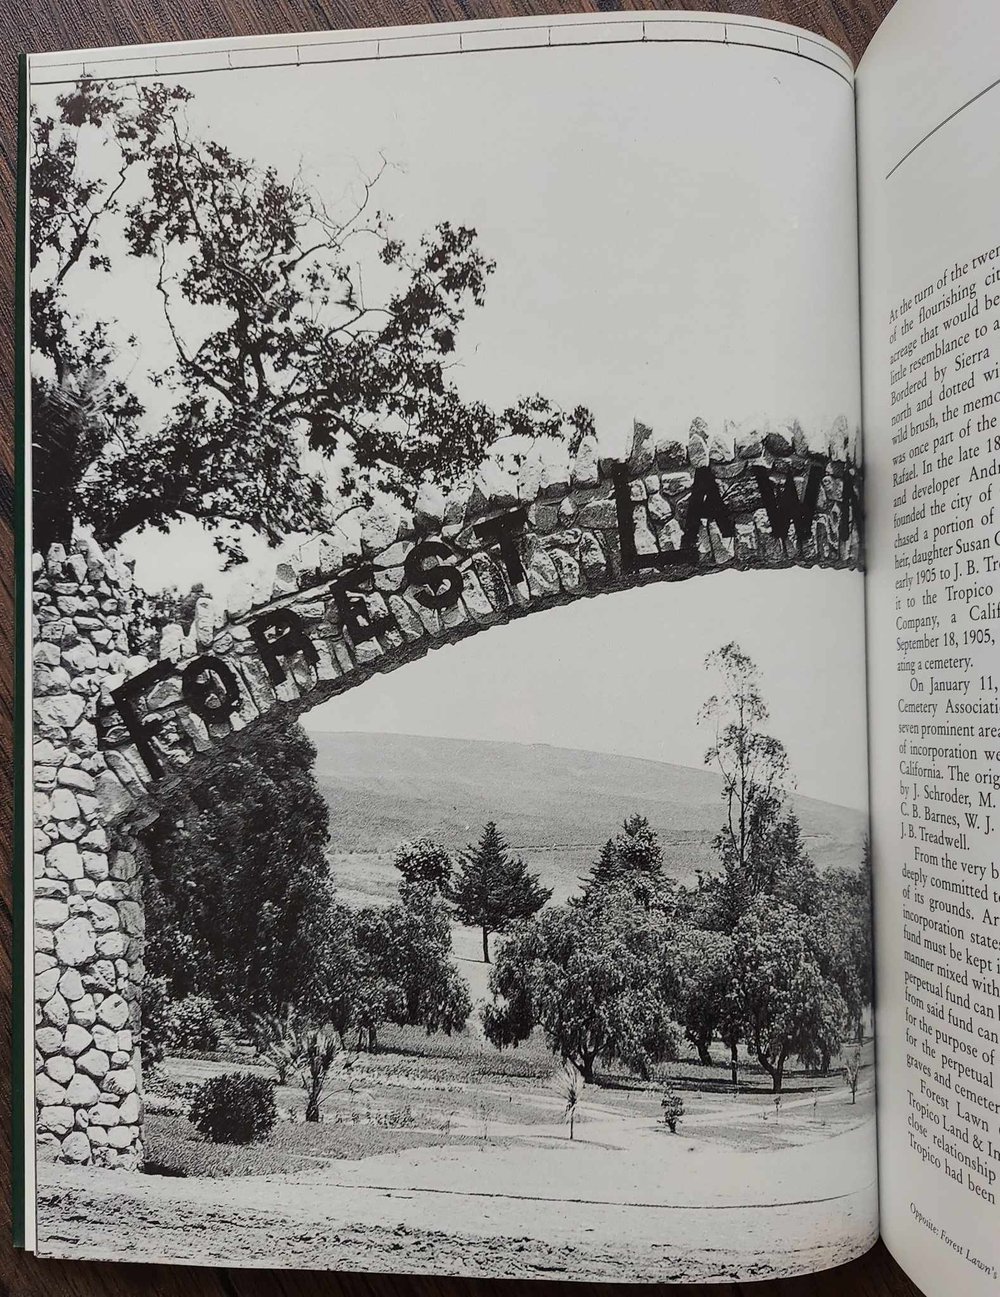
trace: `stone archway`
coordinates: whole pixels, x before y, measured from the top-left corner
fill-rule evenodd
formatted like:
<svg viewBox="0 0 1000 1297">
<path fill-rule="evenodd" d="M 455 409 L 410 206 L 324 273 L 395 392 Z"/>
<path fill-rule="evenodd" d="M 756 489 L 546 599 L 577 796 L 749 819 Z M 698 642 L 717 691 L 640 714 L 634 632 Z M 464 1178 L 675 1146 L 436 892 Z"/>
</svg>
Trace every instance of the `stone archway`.
<svg viewBox="0 0 1000 1297">
<path fill-rule="evenodd" d="M 182 786 L 207 772 L 217 749 L 282 716 L 297 715 L 383 671 L 393 670 L 433 649 L 496 625 L 585 597 L 728 570 L 861 565 L 860 480 L 845 419 L 840 418 L 817 449 L 795 422 L 780 428 L 747 425 L 731 440 L 695 420 L 685 445 L 637 423 L 628 460 L 599 459 L 594 438 L 585 439 L 571 464 L 560 450 L 532 454 L 513 478 L 488 465 L 470 487 L 447 496 L 425 486 L 411 515 L 376 508 L 364 518 L 356 542 L 315 536 L 273 571 L 235 586 L 225 608 L 199 599 L 191 628 L 166 627 L 156 662 L 129 655 L 126 630 L 135 605 L 130 568 L 79 532 L 68 555 L 60 546 L 34 558 L 35 644 L 35 760 L 36 1092 L 39 1136 L 65 1160 L 137 1167 L 143 1157 L 139 996 L 143 973 L 143 919 L 137 837 Z"/>
</svg>

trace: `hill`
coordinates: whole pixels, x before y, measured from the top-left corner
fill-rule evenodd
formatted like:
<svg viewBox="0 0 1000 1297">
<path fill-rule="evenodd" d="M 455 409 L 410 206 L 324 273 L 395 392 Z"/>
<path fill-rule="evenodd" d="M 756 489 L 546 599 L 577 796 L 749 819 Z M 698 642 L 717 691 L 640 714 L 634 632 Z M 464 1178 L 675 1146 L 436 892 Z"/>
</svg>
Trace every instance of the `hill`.
<svg viewBox="0 0 1000 1297">
<path fill-rule="evenodd" d="M 668 871 L 683 880 L 717 864 L 710 844 L 722 820 L 721 778 L 712 771 L 619 755 L 504 742 L 462 740 L 392 734 L 310 732 L 317 749 L 316 777 L 330 809 L 331 857 L 344 899 L 359 903 L 392 897 L 399 877 L 390 862 L 400 840 L 427 834 L 455 851 L 477 838 L 485 821 L 492 819 L 560 901 L 576 890 L 606 839 L 634 812 L 645 814 L 662 839 Z M 858 864 L 866 821 L 861 812 L 798 796 L 793 799 L 808 849 L 819 867 Z"/>
</svg>

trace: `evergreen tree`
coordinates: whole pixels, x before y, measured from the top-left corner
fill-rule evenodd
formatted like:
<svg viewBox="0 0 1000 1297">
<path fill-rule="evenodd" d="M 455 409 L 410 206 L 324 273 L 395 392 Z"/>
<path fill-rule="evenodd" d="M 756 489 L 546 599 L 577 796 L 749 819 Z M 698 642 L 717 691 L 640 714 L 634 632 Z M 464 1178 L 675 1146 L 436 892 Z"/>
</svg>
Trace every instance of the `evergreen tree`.
<svg viewBox="0 0 1000 1297">
<path fill-rule="evenodd" d="M 171 999 L 203 993 L 237 1019 L 278 1011 L 286 1004 L 325 1010 L 343 953 L 336 905 L 325 852 L 329 816 L 312 771 L 316 751 L 299 724 L 279 724 L 218 759 L 215 770 L 168 814 L 162 814 L 148 834 L 149 870 L 144 885 L 149 934 L 146 963 L 150 975 L 165 978 Z"/>
<path fill-rule="evenodd" d="M 530 874 L 522 859 L 509 855 L 509 845 L 500 833 L 494 821 L 485 826 L 477 846 L 471 846 L 460 856 L 458 875 L 445 891 L 461 922 L 481 928 L 484 962 L 490 963 L 489 933 L 505 933 L 516 920 L 531 918 L 552 896 L 551 890 L 540 885 L 537 875 Z"/>
<path fill-rule="evenodd" d="M 585 885 L 584 896 L 585 902 L 604 889 L 626 887 L 644 908 L 650 908 L 653 897 L 661 888 L 663 881 L 663 856 L 657 835 L 644 815 L 634 814 L 626 819 L 617 835 L 607 841 Z"/>
</svg>

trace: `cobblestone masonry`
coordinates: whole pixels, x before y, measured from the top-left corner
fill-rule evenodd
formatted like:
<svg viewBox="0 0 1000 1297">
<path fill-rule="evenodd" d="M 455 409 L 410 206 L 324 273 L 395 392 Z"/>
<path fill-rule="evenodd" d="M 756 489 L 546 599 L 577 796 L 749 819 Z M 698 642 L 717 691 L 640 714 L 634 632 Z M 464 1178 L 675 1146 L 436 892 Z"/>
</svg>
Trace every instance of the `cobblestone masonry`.
<svg viewBox="0 0 1000 1297">
<path fill-rule="evenodd" d="M 179 789 L 209 769 L 215 748 L 280 714 L 298 714 L 363 681 L 484 628 L 583 597 L 718 571 L 810 566 L 840 568 L 860 566 L 859 476 L 847 421 L 840 417 L 823 436 L 808 439 L 798 423 L 729 425 L 714 434 L 697 418 L 683 442 L 636 423 L 628 461 L 599 460 L 595 439 L 585 439 L 572 463 L 555 445 L 534 450 L 514 476 L 486 466 L 469 488 L 446 495 L 429 486 L 421 490 L 412 514 L 376 507 L 352 536 L 316 536 L 273 570 L 235 584 L 225 608 L 201 598 L 191 628 L 165 627 L 156 663 L 131 654 L 126 634 L 134 604 L 130 566 L 78 530 L 68 555 L 59 545 L 34 558 L 36 1052 L 39 1137 L 67 1160 L 135 1167 L 141 1158 L 141 1079 L 138 1044 L 143 925 L 139 833 Z"/>
<path fill-rule="evenodd" d="M 133 612 L 131 569 L 115 554 L 105 554 L 83 534 L 76 535 L 70 555 L 56 544 L 45 558 L 33 555 L 34 880 L 36 1093 L 39 1144 L 56 1146 L 63 1160 L 135 1167 L 141 1155 L 141 1078 L 138 1049 L 143 917 L 138 890 L 138 862 L 126 829 L 117 831 L 112 846 L 107 818 L 109 806 L 98 785 L 107 772 L 105 756 L 99 749 L 95 717 L 102 688 L 108 678 L 146 668 L 145 659 L 130 658 L 126 629 Z"/>
</svg>

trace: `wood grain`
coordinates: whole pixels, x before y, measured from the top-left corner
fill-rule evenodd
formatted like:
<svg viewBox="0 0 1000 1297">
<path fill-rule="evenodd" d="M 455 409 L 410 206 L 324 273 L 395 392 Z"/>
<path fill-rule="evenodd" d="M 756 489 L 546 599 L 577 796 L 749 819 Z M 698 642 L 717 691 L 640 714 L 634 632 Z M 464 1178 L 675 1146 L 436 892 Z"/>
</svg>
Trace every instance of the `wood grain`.
<svg viewBox="0 0 1000 1297">
<path fill-rule="evenodd" d="M 0 850 L 4 856 L 0 889 L 0 982 L 3 1022 L 0 1080 L 3 1109 L 10 1111 L 11 909 L 13 661 L 13 544 L 10 481 L 13 465 L 14 355 L 14 226 L 16 169 L 17 55 L 23 51 L 44 51 L 165 40 L 292 32 L 412 22 L 652 8 L 696 9 L 778 19 L 820 32 L 859 58 L 893 0 L 691 0 L 662 4 L 609 0 L 349 0 L 94 0 L 86 5 L 77 0 L 0 0 L 0 431 L 0 791 Z M 0 1142 L 0 1290 L 3 1297 L 312 1297 L 507 1297 L 526 1292 L 523 1283 L 272 1271 L 212 1270 L 180 1267 L 41 1262 L 10 1247 L 10 1122 L 6 1122 Z M 826 1274 L 781 1282 L 661 1288 L 664 1294 L 710 1297 L 920 1297 L 881 1245 L 862 1260 Z M 606 1296 L 616 1290 L 613 1285 L 565 1285 L 539 1282 L 530 1288 L 531 1297 Z M 644 1290 L 621 1286 L 622 1296 Z"/>
</svg>

